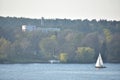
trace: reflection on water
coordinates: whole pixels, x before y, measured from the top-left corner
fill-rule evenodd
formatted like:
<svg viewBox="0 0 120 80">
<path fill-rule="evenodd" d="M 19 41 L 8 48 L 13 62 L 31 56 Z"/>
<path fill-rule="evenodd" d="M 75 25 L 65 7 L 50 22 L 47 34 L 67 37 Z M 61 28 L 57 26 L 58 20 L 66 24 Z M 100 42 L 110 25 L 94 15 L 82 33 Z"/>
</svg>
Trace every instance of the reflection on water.
<svg viewBox="0 0 120 80">
<path fill-rule="evenodd" d="M 108 68 L 98 69 L 94 67 L 94 64 L 93 64 L 0 64 L 0 80 L 120 80 L 120 64 L 105 64 L 107 67 Z"/>
</svg>

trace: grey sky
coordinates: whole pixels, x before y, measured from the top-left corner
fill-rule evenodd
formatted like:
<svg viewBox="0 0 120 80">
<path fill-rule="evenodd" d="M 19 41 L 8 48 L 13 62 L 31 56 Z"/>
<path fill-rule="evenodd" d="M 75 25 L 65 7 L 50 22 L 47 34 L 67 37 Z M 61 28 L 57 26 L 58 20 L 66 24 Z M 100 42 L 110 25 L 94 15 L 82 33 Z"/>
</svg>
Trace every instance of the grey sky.
<svg viewBox="0 0 120 80">
<path fill-rule="evenodd" d="M 101 19 L 116 20 L 120 20 L 120 0 L 0 0 L 0 16 L 14 16 L 21 17 L 38 18 L 44 17 L 47 18 L 61 18 L 78 19 L 97 19 L 97 20 Z"/>
</svg>

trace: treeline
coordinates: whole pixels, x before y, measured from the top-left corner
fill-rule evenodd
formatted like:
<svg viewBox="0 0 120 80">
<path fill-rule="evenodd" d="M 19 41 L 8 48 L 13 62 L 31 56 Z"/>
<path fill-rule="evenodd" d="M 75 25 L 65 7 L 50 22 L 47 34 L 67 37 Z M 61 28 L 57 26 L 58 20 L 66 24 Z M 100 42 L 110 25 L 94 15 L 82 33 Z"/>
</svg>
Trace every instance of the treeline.
<svg viewBox="0 0 120 80">
<path fill-rule="evenodd" d="M 19 63 L 38 62 L 46 62 L 51 59 L 57 59 L 61 61 L 61 62 L 74 63 L 91 63 L 95 62 L 99 53 L 100 52 L 105 62 L 120 62 L 120 21 L 112 21 L 102 20 L 96 21 L 95 19 L 90 21 L 91 20 L 84 19 L 86 20 L 75 19 L 77 20 L 65 19 L 43 19 L 45 18 L 37 19 L 22 18 L 10 17 L 0 17 L 0 63 Z M 40 30 L 28 31 L 23 32 L 22 29 L 22 25 L 33 25 L 38 27 L 51 28 L 60 28 L 60 31 L 52 32 L 54 31 L 48 32 L 41 32 Z"/>
</svg>

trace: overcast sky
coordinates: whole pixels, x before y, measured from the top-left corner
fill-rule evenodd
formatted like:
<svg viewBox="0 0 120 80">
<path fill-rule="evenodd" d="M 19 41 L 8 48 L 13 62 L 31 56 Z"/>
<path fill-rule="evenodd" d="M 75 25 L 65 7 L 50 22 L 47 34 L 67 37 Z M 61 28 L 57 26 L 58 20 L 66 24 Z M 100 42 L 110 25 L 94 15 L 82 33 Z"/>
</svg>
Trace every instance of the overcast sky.
<svg viewBox="0 0 120 80">
<path fill-rule="evenodd" d="M 48 18 L 60 18 L 77 19 L 87 19 L 92 20 L 90 19 L 95 19 L 99 20 L 99 19 L 116 20 L 120 20 L 120 0 L 0 0 L 0 16 L 11 16 L 22 17 L 35 18 L 39 18 L 43 17 Z"/>
</svg>

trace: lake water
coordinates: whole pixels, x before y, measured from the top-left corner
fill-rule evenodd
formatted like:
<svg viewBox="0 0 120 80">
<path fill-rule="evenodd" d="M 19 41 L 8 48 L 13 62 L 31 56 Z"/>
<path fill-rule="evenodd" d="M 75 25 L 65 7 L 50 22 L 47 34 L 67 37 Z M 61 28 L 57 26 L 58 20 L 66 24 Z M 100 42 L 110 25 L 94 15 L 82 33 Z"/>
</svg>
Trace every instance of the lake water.
<svg viewBox="0 0 120 80">
<path fill-rule="evenodd" d="M 106 64 L 104 65 L 108 67 L 107 68 L 99 69 L 94 68 L 94 64 L 0 64 L 0 80 L 120 80 L 120 64 Z"/>
</svg>

